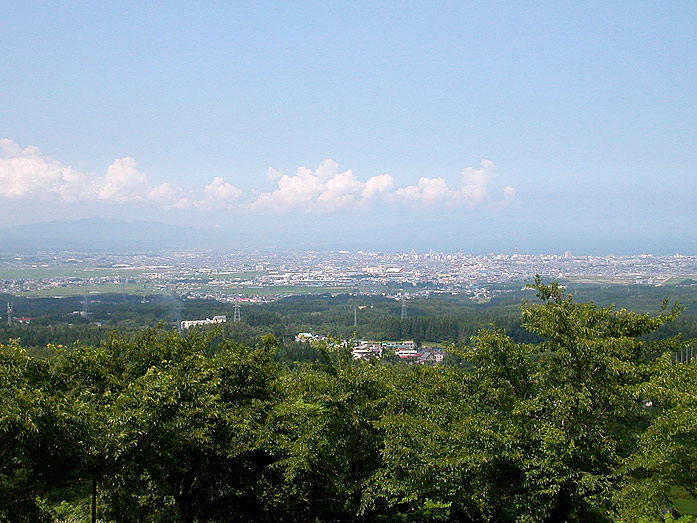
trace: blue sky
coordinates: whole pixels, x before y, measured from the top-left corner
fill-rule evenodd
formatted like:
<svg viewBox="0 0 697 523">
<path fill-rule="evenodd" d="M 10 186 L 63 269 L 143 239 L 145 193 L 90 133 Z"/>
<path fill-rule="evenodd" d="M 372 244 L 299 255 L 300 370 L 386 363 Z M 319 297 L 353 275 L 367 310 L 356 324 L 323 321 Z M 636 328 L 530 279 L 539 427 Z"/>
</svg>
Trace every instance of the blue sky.
<svg viewBox="0 0 697 523">
<path fill-rule="evenodd" d="M 333 248 L 438 249 L 478 252 L 697 252 L 697 88 L 697 2 L 285 2 L 232 3 L 125 3 L 63 2 L 7 2 L 0 23 L 0 220 L 5 225 L 95 216 L 141 219 L 240 231 L 240 244 Z"/>
</svg>

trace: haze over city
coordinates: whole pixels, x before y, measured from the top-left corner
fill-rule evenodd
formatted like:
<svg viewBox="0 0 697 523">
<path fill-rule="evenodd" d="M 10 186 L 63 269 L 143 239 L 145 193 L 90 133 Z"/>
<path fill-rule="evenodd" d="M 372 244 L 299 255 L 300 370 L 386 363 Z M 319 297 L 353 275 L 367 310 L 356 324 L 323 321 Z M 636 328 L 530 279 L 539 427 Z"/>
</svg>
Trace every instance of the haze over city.
<svg viewBox="0 0 697 523">
<path fill-rule="evenodd" d="M 697 254 L 694 167 L 697 163 L 697 41 L 697 5 L 693 2 L 535 3 L 502 2 L 492 6 L 463 3 L 283 3 L 243 5 L 126 2 L 113 5 L 24 2 L 5 5 L 0 35 L 3 103 L 0 112 L 0 221 L 3 227 L 98 217 L 165 223 L 225 240 L 225 248 L 379 249 L 389 251 L 539 252 Z"/>
</svg>

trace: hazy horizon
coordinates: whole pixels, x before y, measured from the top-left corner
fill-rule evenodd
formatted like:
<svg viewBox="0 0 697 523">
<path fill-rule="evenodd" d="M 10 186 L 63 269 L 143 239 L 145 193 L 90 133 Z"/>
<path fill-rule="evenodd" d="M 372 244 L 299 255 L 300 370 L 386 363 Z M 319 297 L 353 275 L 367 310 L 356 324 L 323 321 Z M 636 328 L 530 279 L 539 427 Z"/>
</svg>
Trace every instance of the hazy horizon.
<svg viewBox="0 0 697 523">
<path fill-rule="evenodd" d="M 460 243 L 453 242 L 389 240 L 374 237 L 349 239 L 338 238 L 333 241 L 320 242 L 301 237 L 284 238 L 283 230 L 255 238 L 253 234 L 243 235 L 227 229 L 178 226 L 159 222 L 93 218 L 91 219 L 50 221 L 0 228 L 0 253 L 73 250 L 88 252 L 144 250 L 155 251 L 203 249 L 217 251 L 226 251 L 251 249 L 271 251 L 333 251 L 346 250 L 354 252 L 359 250 L 393 253 L 417 252 L 426 253 L 430 251 L 450 253 L 461 252 L 474 255 L 483 254 L 552 254 L 561 255 L 568 251 L 576 256 L 639 255 L 643 254 L 662 255 L 697 255 L 697 249 L 672 249 L 667 244 L 663 249 L 643 250 L 618 249 L 609 244 L 605 250 L 601 244 L 596 243 L 589 249 L 573 249 L 567 239 L 551 239 L 545 248 L 520 247 L 526 244 L 520 241 L 512 249 L 501 243 L 501 248 L 493 248 L 497 244 L 473 241 Z M 535 241 L 536 246 L 540 247 L 543 242 Z"/>
</svg>

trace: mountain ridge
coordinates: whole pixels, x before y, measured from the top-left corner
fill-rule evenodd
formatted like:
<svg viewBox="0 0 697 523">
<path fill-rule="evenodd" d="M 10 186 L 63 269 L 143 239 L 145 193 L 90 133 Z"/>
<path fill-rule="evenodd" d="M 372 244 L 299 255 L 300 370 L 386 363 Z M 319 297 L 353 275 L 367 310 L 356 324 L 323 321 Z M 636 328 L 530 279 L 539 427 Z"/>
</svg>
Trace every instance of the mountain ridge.
<svg viewBox="0 0 697 523">
<path fill-rule="evenodd" d="M 151 221 L 139 220 L 131 221 L 114 218 L 93 217 L 74 220 L 65 220 L 45 221 L 0 228 L 0 251 L 79 250 L 108 251 L 139 250 L 157 250 L 184 247 L 201 247 L 210 241 L 210 234 L 206 231 L 192 227 L 180 226 Z"/>
</svg>

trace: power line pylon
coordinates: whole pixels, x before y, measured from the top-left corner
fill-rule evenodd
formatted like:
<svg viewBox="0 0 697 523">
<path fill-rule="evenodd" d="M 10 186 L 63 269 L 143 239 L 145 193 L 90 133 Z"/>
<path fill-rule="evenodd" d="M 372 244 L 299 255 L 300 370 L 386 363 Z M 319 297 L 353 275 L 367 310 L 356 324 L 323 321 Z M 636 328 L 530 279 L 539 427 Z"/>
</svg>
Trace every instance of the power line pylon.
<svg viewBox="0 0 697 523">
<path fill-rule="evenodd" d="M 406 297 L 402 297 L 402 301 L 401 318 L 406 320 L 407 316 Z"/>
<path fill-rule="evenodd" d="M 241 322 L 240 307 L 239 303 L 235 303 L 234 306 L 233 322 Z"/>
</svg>

